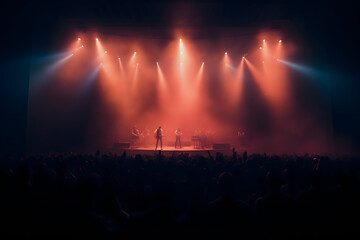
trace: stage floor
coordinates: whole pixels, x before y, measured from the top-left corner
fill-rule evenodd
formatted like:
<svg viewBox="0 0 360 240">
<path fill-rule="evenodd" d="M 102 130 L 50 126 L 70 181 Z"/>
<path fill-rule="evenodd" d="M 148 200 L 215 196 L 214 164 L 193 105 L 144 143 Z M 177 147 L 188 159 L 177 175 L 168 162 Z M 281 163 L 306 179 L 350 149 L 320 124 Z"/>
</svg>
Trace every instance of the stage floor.
<svg viewBox="0 0 360 240">
<path fill-rule="evenodd" d="M 213 148 L 201 148 L 187 147 L 177 148 L 169 146 L 164 146 L 162 149 L 162 151 L 202 151 L 213 150 Z M 155 147 L 130 147 L 129 150 L 139 150 L 150 151 L 148 150 L 154 151 L 155 149 Z M 157 151 L 160 150 L 161 150 L 158 146 Z"/>
<path fill-rule="evenodd" d="M 177 148 L 169 146 L 164 146 L 162 150 L 159 148 L 155 151 L 155 147 L 134 147 L 119 149 L 114 149 L 111 151 L 117 154 L 121 154 L 125 151 L 127 154 L 132 155 L 140 154 L 149 155 L 158 154 L 160 150 L 161 150 L 161 154 L 168 155 L 170 155 L 174 153 L 176 154 L 187 153 L 193 155 L 201 155 L 208 156 L 209 151 L 212 155 L 217 153 L 218 152 L 225 154 L 231 153 L 231 149 L 224 149 L 204 148 L 205 149 L 199 148 L 194 148 L 193 146 L 189 147 Z"/>
</svg>

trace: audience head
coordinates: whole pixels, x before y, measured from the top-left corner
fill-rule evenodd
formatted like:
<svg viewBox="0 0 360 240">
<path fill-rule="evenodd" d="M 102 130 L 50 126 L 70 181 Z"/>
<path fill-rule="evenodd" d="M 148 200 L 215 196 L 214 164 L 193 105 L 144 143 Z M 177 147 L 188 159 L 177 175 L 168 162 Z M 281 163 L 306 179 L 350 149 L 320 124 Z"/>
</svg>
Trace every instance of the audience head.
<svg viewBox="0 0 360 240">
<path fill-rule="evenodd" d="M 280 189 L 282 185 L 282 177 L 280 172 L 271 172 L 269 171 L 266 175 L 266 182 L 268 190 L 273 193 L 274 192 L 278 192 Z"/>
<path fill-rule="evenodd" d="M 225 195 L 229 195 L 233 193 L 232 192 L 234 187 L 234 179 L 232 174 L 228 172 L 222 172 L 219 176 L 217 181 L 219 188 L 220 192 Z"/>
</svg>

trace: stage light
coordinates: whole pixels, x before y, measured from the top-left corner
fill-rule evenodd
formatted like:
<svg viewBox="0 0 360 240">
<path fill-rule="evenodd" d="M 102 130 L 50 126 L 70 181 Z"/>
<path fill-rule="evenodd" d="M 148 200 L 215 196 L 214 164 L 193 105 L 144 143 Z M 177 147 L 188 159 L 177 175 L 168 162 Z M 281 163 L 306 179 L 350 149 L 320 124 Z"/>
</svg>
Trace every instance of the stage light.
<svg viewBox="0 0 360 240">
<path fill-rule="evenodd" d="M 118 60 L 120 60 L 120 57 L 118 57 Z"/>
<path fill-rule="evenodd" d="M 265 39 L 263 41 L 265 44 Z"/>
<path fill-rule="evenodd" d="M 237 68 L 236 68 L 229 64 L 225 64 L 226 66 L 227 67 L 233 71 L 233 72 L 237 72 Z"/>
<path fill-rule="evenodd" d="M 180 37 L 179 41 L 182 42 L 182 39 Z"/>
<path fill-rule="evenodd" d="M 283 42 L 281 41 L 283 40 L 279 40 L 279 43 Z"/>
<path fill-rule="evenodd" d="M 103 52 L 106 54 L 107 52 L 108 51 Z"/>
<path fill-rule="evenodd" d="M 202 65 L 204 65 L 204 62 L 202 62 Z"/>
<path fill-rule="evenodd" d="M 155 63 L 158 65 L 158 62 Z"/>
<path fill-rule="evenodd" d="M 136 55 L 136 52 L 134 52 L 134 55 Z"/>
<path fill-rule="evenodd" d="M 81 38 L 78 38 L 78 40 L 81 40 Z"/>
<path fill-rule="evenodd" d="M 43 70 L 39 70 L 36 74 L 38 78 L 42 80 L 46 79 L 56 72 L 57 71 L 74 56 L 74 53 L 72 53 L 64 52 L 64 53 L 53 55 L 51 60 L 55 60 L 45 68 Z"/>
<path fill-rule="evenodd" d="M 264 48 L 260 47 L 258 48 L 261 50 Z"/>
<path fill-rule="evenodd" d="M 97 39 L 96 37 L 96 41 L 99 41 L 98 37 Z"/>
<path fill-rule="evenodd" d="M 86 79 L 84 87 L 84 90 L 89 90 L 89 88 L 96 80 L 99 72 L 102 67 L 102 63 L 99 63 L 96 67 L 88 76 Z"/>
<path fill-rule="evenodd" d="M 295 70 L 307 75 L 314 77 L 321 77 L 322 74 L 319 71 L 308 66 L 293 62 L 286 61 L 281 59 L 277 59 L 277 61 L 278 61 Z"/>
<path fill-rule="evenodd" d="M 264 61 L 261 62 L 264 63 Z"/>
<path fill-rule="evenodd" d="M 245 56 L 243 56 L 242 59 L 245 59 Z"/>
<path fill-rule="evenodd" d="M 83 48 L 84 46 L 85 45 L 80 46 Z"/>
<path fill-rule="evenodd" d="M 138 64 L 137 62 L 136 66 L 140 65 Z"/>
<path fill-rule="evenodd" d="M 225 52 L 225 55 L 227 55 L 227 52 Z"/>
</svg>

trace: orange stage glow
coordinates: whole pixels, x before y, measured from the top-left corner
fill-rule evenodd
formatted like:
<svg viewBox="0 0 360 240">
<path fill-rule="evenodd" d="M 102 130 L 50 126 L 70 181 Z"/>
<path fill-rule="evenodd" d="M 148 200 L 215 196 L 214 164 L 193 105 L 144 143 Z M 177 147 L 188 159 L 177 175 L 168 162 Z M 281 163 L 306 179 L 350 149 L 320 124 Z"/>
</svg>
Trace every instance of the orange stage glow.
<svg viewBox="0 0 360 240">
<path fill-rule="evenodd" d="M 129 66 L 130 68 L 134 68 L 136 65 L 136 58 L 137 60 L 136 52 L 134 52 L 131 57 L 129 61 Z"/>
<path fill-rule="evenodd" d="M 283 45 L 281 42 L 281 40 L 279 40 L 279 44 L 277 44 L 275 52 L 275 56 L 273 56 L 277 59 L 283 59 L 284 57 L 282 53 L 282 49 Z"/>
<path fill-rule="evenodd" d="M 242 58 L 238 67 L 237 73 L 236 75 L 234 84 L 233 89 L 233 96 L 232 96 L 234 104 L 238 103 L 241 98 L 242 93 L 242 89 L 244 78 L 244 58 Z"/>
<path fill-rule="evenodd" d="M 136 89 L 138 82 L 138 72 L 139 66 L 140 65 L 136 64 L 132 79 L 133 90 L 134 89 Z"/>
<path fill-rule="evenodd" d="M 118 59 L 120 71 L 121 80 L 124 81 L 125 81 L 125 73 L 123 65 L 120 56 Z"/>
<path fill-rule="evenodd" d="M 89 36 L 77 33 L 78 38 L 74 38 L 74 33 L 69 37 L 71 43 L 67 49 L 67 55 L 74 54 L 68 62 L 61 66 L 61 71 L 57 71 L 39 96 L 30 95 L 37 100 L 29 104 L 36 112 L 45 112 L 40 107 L 44 101 L 54 110 L 54 117 L 59 111 L 61 117 L 71 113 L 68 119 L 84 106 L 89 106 L 85 111 L 84 137 L 88 144 L 94 146 L 108 146 L 114 142 L 128 142 L 130 129 L 135 125 L 141 129 L 149 129 L 152 133 L 157 125 L 162 125 L 164 132 L 164 145 L 174 141 L 174 130 L 179 127 L 184 131 L 183 140 L 191 143 L 191 137 L 204 128 L 210 131 L 215 142 L 226 142 L 237 127 L 249 128 L 248 133 L 267 143 L 275 142 L 280 146 L 286 142 L 287 137 L 280 134 L 268 137 L 258 128 L 263 127 L 270 133 L 275 132 L 284 133 L 284 129 L 293 131 L 297 117 L 291 118 L 293 113 L 289 107 L 294 104 L 291 87 L 291 78 L 284 64 L 279 63 L 274 59 L 284 59 L 293 51 L 294 47 L 290 48 L 288 40 L 284 43 L 280 38 L 287 36 L 276 33 L 271 34 L 265 33 L 250 39 L 240 37 L 236 38 L 222 38 L 214 43 L 211 39 L 193 39 L 184 33 L 174 34 L 173 40 L 115 36 L 104 36 L 90 32 Z M 31 116 L 33 122 L 45 125 L 52 121 L 47 118 L 43 121 Z M 92 75 L 100 63 L 101 68 Z M 94 36 L 102 36 L 101 41 Z M 243 46 L 250 46 L 246 50 Z"/>
<path fill-rule="evenodd" d="M 270 56 L 271 56 L 270 51 L 267 45 L 267 43 L 264 38 L 263 43 L 263 44 L 261 48 L 262 56 L 263 59 L 268 60 Z"/>
<path fill-rule="evenodd" d="M 79 39 L 75 41 L 72 41 L 71 45 L 67 48 L 68 50 L 66 51 L 71 52 L 75 52 L 81 48 L 82 46 L 81 41 L 79 41 Z"/>
<path fill-rule="evenodd" d="M 97 58 L 99 58 L 99 59 L 103 57 L 104 53 L 105 52 L 101 43 L 98 38 L 96 38 L 96 42 L 97 54 Z"/>
<path fill-rule="evenodd" d="M 157 64 L 157 69 L 158 75 L 159 85 L 161 88 L 165 88 L 166 86 L 166 81 L 161 69 L 158 63 Z"/>
<path fill-rule="evenodd" d="M 230 58 L 227 52 L 225 52 L 223 59 L 223 66 L 228 65 L 226 64 L 231 64 L 230 59 Z"/>
<path fill-rule="evenodd" d="M 195 83 L 195 87 L 196 89 L 200 87 L 202 83 L 203 79 L 204 63 L 203 61 L 202 63 L 196 77 Z"/>
<path fill-rule="evenodd" d="M 267 79 L 265 78 L 264 77 L 261 73 L 248 59 L 244 58 L 244 61 L 252 76 L 255 81 L 259 87 L 262 91 L 262 95 L 263 94 L 266 96 L 268 94 L 268 90 L 266 87 L 265 83 Z"/>
</svg>

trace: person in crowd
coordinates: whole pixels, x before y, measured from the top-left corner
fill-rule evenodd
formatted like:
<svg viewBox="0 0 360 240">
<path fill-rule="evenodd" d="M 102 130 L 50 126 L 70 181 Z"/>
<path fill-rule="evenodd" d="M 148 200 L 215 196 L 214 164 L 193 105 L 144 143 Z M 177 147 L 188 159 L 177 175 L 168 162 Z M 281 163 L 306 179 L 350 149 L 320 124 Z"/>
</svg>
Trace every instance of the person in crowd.
<svg viewBox="0 0 360 240">
<path fill-rule="evenodd" d="M 360 233 L 356 220 L 360 213 L 359 201 L 360 191 L 359 176 L 360 162 L 358 157 L 339 157 L 283 155 L 279 156 L 260 154 L 236 153 L 234 149 L 232 154 L 217 153 L 213 155 L 209 151 L 203 155 L 197 155 L 181 152 L 168 155 L 160 154 L 138 154 L 134 156 L 125 151 L 122 155 L 97 153 L 91 154 L 67 153 L 53 153 L 16 157 L 0 156 L 0 210 L 2 223 L 0 229 L 2 235 L 21 236 L 96 236 L 121 238 L 126 234 L 133 236 L 137 234 L 157 235 L 171 232 L 192 236 L 196 234 L 206 237 L 219 236 L 232 236 L 253 239 L 307 239 L 311 237 L 326 239 L 330 236 L 349 236 Z M 321 159 L 321 165 L 313 161 L 314 157 Z"/>
</svg>

